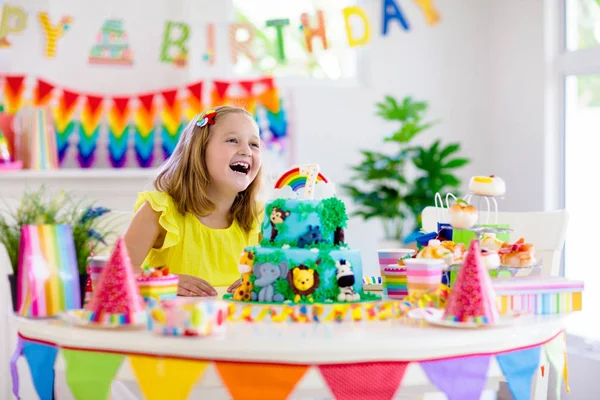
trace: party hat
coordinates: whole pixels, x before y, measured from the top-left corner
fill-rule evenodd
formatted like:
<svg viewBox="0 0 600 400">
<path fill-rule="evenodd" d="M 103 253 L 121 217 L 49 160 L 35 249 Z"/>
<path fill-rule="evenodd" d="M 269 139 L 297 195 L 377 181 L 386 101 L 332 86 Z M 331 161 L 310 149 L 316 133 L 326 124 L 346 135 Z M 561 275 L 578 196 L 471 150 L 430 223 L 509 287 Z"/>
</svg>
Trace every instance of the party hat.
<svg viewBox="0 0 600 400">
<path fill-rule="evenodd" d="M 119 238 L 111 255 L 99 278 L 98 284 L 94 291 L 92 298 L 85 313 L 85 319 L 93 323 L 113 327 L 145 324 L 147 319 L 144 303 L 138 288 L 128 253 L 123 239 Z"/>
<path fill-rule="evenodd" d="M 498 318 L 498 312 L 495 293 L 492 286 L 490 277 L 482 262 L 478 240 L 472 240 L 467 255 L 463 264 L 458 273 L 456 280 L 453 285 L 445 308 L 444 317 L 445 320 L 483 324 L 493 324 L 497 322 Z"/>
</svg>

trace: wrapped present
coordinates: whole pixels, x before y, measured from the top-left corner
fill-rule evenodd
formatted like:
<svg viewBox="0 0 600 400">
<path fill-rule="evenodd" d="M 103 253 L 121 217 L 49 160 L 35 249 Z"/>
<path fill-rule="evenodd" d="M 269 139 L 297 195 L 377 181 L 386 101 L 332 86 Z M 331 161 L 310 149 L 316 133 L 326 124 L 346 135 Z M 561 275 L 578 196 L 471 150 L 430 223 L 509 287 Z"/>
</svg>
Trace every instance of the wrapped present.
<svg viewBox="0 0 600 400">
<path fill-rule="evenodd" d="M 582 296 L 584 288 L 584 282 L 555 276 L 539 277 L 529 277 L 499 278 L 492 280 L 492 284 L 497 296 L 497 304 L 501 314 L 516 313 L 530 313 L 538 315 L 545 314 L 559 314 L 582 310 Z"/>
<path fill-rule="evenodd" d="M 33 226 L 23 226 L 21 232 L 19 261 L 17 299 L 17 314 L 26 317 L 49 317 L 57 315 L 62 312 L 81 308 L 81 294 L 78 268 L 72 231 L 70 225 L 43 225 Z"/>
<path fill-rule="evenodd" d="M 179 297 L 175 299 L 148 303 L 149 313 L 152 320 L 152 330 L 155 334 L 167 336 L 207 336 L 224 332 L 225 324 L 228 314 L 228 307 L 226 303 L 222 301 L 208 298 L 191 298 Z"/>
</svg>

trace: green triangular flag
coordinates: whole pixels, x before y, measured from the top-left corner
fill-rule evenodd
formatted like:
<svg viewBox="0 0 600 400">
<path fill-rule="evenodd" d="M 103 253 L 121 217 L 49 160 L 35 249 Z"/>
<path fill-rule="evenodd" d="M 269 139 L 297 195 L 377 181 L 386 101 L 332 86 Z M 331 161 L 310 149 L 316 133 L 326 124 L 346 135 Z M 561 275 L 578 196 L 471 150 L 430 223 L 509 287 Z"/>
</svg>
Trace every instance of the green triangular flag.
<svg viewBox="0 0 600 400">
<path fill-rule="evenodd" d="M 561 396 L 562 377 L 565 364 L 565 359 L 566 341 L 564 335 L 560 333 L 556 338 L 549 342 L 544 345 L 545 354 L 551 365 L 555 368 L 556 372 L 556 399 L 560 400 Z"/>
<path fill-rule="evenodd" d="M 61 351 L 66 363 L 66 377 L 67 383 L 71 390 L 73 395 L 76 400 L 106 400 L 109 396 L 112 382 L 125 356 L 117 354 L 63 349 Z"/>
</svg>

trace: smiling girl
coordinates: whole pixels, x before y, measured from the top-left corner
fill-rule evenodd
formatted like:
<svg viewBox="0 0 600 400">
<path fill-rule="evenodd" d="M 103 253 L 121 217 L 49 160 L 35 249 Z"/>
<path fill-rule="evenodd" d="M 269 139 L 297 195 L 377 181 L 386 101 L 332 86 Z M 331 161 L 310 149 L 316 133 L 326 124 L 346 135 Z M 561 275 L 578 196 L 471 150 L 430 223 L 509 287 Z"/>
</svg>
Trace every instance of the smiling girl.
<svg viewBox="0 0 600 400">
<path fill-rule="evenodd" d="M 171 272 L 179 275 L 178 295 L 186 296 L 213 296 L 217 294 L 213 286 L 229 286 L 228 292 L 233 292 L 239 283 L 239 273 L 237 267 L 243 248 L 258 243 L 259 224 L 258 219 L 261 213 L 256 202 L 261 180 L 261 143 L 258 126 L 250 114 L 242 108 L 223 106 L 208 111 L 191 121 L 182 134 L 174 153 L 161 167 L 154 181 L 155 191 L 140 193 L 135 206 L 135 214 L 125 234 L 125 240 L 133 266 L 140 273 L 142 264 L 152 267 L 168 266 Z"/>
</svg>

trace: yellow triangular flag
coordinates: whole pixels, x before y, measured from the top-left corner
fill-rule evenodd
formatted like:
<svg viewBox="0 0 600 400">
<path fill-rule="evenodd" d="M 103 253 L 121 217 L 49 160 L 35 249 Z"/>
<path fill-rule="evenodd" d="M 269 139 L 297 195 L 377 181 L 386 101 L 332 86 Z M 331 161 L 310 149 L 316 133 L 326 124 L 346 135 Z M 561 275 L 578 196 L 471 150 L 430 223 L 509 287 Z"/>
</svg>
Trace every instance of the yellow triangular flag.
<svg viewBox="0 0 600 400">
<path fill-rule="evenodd" d="M 144 395 L 146 400 L 159 400 L 163 399 L 176 400 L 184 400 L 188 398 L 191 391 L 194 386 L 199 380 L 209 363 L 201 361 L 145 356 L 130 355 L 129 359 L 140 388 Z"/>
<path fill-rule="evenodd" d="M 557 372 L 557 376 L 560 376 L 566 367 L 566 343 L 564 333 L 563 333 L 544 345 L 544 352 L 548 360 Z M 559 400 L 561 393 L 561 382 L 559 378 L 556 379 L 556 398 Z M 565 382 L 568 392 L 568 380 L 565 374 Z"/>
</svg>

